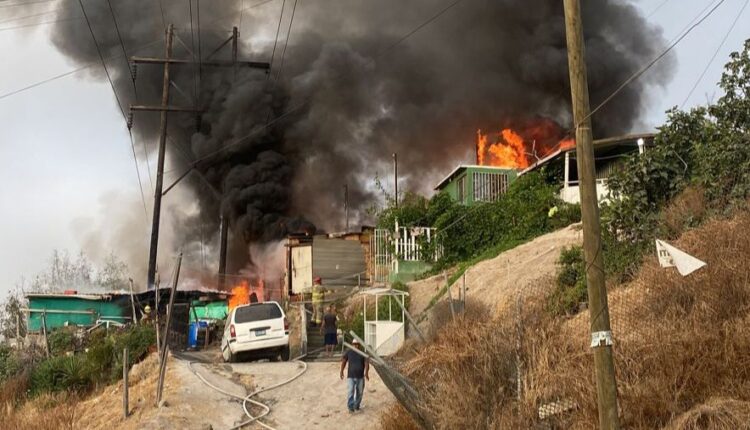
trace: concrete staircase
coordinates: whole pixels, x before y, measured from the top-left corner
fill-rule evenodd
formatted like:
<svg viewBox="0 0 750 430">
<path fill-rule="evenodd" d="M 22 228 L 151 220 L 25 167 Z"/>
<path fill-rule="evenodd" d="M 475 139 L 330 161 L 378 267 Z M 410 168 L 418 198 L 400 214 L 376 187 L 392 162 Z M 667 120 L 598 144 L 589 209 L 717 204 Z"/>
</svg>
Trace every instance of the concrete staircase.
<svg viewBox="0 0 750 430">
<path fill-rule="evenodd" d="M 324 349 L 324 335 L 320 334 L 320 327 L 308 324 L 307 329 L 307 340 L 308 354 L 305 358 L 304 361 L 327 362 L 337 362 L 341 360 L 341 345 L 337 346 L 332 357 L 328 357 Z"/>
</svg>

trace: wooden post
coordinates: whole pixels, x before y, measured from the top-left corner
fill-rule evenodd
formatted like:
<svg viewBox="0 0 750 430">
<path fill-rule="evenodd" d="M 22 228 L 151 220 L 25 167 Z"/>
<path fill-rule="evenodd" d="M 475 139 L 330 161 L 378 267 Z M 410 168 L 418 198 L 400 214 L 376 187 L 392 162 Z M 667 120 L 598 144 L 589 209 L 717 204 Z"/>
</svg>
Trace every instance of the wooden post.
<svg viewBox="0 0 750 430">
<path fill-rule="evenodd" d="M 155 308 L 153 311 L 154 319 L 156 330 L 156 337 L 157 351 L 159 351 L 158 358 L 159 364 L 161 361 L 161 353 L 160 355 L 161 347 L 160 335 L 159 314 L 159 304 L 160 282 L 160 274 L 158 269 L 156 275 L 155 293 L 154 300 L 155 304 Z"/>
<path fill-rule="evenodd" d="M 447 294 L 448 296 L 451 315 L 453 321 L 455 321 L 455 312 L 450 285 L 448 282 L 447 274 L 444 270 L 444 280 L 446 284 L 447 290 Z"/>
<path fill-rule="evenodd" d="M 20 310 L 18 310 L 16 314 L 16 348 L 20 350 L 21 349 L 20 338 Z"/>
<path fill-rule="evenodd" d="M 609 318 L 602 251 L 599 210 L 597 199 L 594 153 L 584 48 L 584 41 L 579 0 L 564 0 L 566 32 L 573 112 L 576 136 L 576 150 L 583 229 L 587 287 L 591 322 L 591 345 L 594 350 L 594 359 L 597 388 L 599 423 L 601 429 L 607 430 L 619 429 L 616 381 L 614 367 L 612 345 L 612 336 Z"/>
<path fill-rule="evenodd" d="M 123 351 L 123 410 L 124 418 L 127 418 L 129 415 L 129 388 L 128 383 L 129 363 L 128 350 L 126 346 Z"/>
<path fill-rule="evenodd" d="M 168 346 L 168 337 L 174 305 L 174 303 L 180 270 L 182 257 L 182 252 L 180 252 L 175 270 L 167 312 L 167 319 L 165 325 L 164 333 L 162 337 L 162 346 L 160 352 L 161 361 L 160 362 L 160 369 L 157 388 L 157 407 L 161 402 L 166 366 Z"/>
<path fill-rule="evenodd" d="M 132 278 L 129 278 L 130 296 L 131 305 L 132 311 L 133 324 L 136 325 L 138 324 L 138 320 L 134 301 L 133 280 Z"/>
<path fill-rule="evenodd" d="M 50 355 L 50 349 L 47 332 L 46 317 L 46 311 L 42 311 L 42 326 L 44 342 L 45 349 L 46 355 L 49 359 Z"/>
</svg>

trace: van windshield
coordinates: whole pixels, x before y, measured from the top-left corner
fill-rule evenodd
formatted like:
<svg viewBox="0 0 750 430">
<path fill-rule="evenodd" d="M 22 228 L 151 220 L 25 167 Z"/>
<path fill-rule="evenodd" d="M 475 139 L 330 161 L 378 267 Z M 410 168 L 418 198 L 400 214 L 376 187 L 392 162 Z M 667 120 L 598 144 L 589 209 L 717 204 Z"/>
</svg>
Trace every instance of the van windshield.
<svg viewBox="0 0 750 430">
<path fill-rule="evenodd" d="M 235 323 L 243 323 L 259 321 L 272 319 L 281 318 L 282 314 L 280 308 L 275 303 L 266 303 L 262 304 L 254 304 L 249 306 L 239 307 L 236 309 L 235 316 Z"/>
</svg>

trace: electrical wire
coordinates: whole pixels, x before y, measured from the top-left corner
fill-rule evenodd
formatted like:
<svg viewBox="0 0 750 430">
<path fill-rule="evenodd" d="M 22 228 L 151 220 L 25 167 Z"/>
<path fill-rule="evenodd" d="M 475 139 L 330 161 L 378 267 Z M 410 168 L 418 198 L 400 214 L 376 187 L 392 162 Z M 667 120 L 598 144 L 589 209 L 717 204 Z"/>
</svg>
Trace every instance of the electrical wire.
<svg viewBox="0 0 750 430">
<path fill-rule="evenodd" d="M 191 51 L 193 75 L 194 87 L 194 107 L 198 102 L 198 92 L 199 94 L 197 75 L 195 63 L 195 43 L 193 23 L 192 0 L 188 0 L 189 8 L 190 25 L 191 37 Z"/>
<path fill-rule="evenodd" d="M 278 23 L 277 28 L 277 30 L 273 47 L 272 52 L 271 58 L 269 62 L 270 67 L 272 67 L 275 56 L 275 52 L 277 47 L 278 40 L 280 32 L 280 27 L 282 22 L 284 7 L 285 9 L 285 4 L 286 0 L 283 0 Z M 270 73 L 267 75 L 267 79 L 270 78 L 271 74 Z"/>
<path fill-rule="evenodd" d="M 750 2 L 750 0 L 745 0 L 739 12 L 730 26 L 708 62 L 679 108 L 683 109 L 698 86 L 705 76 L 708 70 L 716 58 L 719 52 L 723 46 Z"/>
<path fill-rule="evenodd" d="M 80 20 L 84 18 L 79 16 L 80 17 L 71 17 L 54 20 L 30 24 L 23 24 L 10 27 L 6 27 L 0 28 L 0 32 L 4 31 L 20 29 L 34 27 L 62 22 Z"/>
<path fill-rule="evenodd" d="M 0 20 L 0 23 L 4 23 L 14 21 L 18 21 L 35 17 L 49 14 L 54 13 L 61 10 L 66 8 L 59 8 L 48 11 L 39 13 L 37 13 L 20 17 L 9 18 L 4 20 Z"/>
<path fill-rule="evenodd" d="M 691 32 L 716 11 L 726 0 L 720 0 L 710 11 L 691 26 L 678 37 L 664 50 L 652 60 L 643 67 L 628 78 L 614 91 L 577 123 L 574 128 L 573 131 L 579 127 L 592 116 L 605 106 L 610 101 L 620 93 L 625 88 L 631 83 L 635 81 L 665 56 Z"/>
<path fill-rule="evenodd" d="M 252 131 L 244 136 L 237 138 L 218 149 L 196 159 L 191 168 L 196 166 L 199 163 L 215 156 L 231 148 L 241 144 L 247 139 L 256 135 L 309 104 L 312 98 L 308 98 L 287 110 L 272 120 Z M 436 20 L 452 8 L 466 0 L 456 0 L 439 11 L 417 27 L 398 39 L 394 42 L 377 53 L 374 57 L 375 61 L 379 59 L 425 27 Z M 176 169 L 172 169 L 164 173 L 171 173 Z M 346 71 L 341 71 L 341 76 Z"/>
<path fill-rule="evenodd" d="M 34 0 L 36 1 L 32 1 L 17 3 L 2 5 L 0 5 L 0 8 L 6 8 L 22 6 L 26 6 L 34 4 L 48 3 L 58 1 L 56 0 Z"/>
<path fill-rule="evenodd" d="M 280 79 L 284 65 L 285 55 L 290 38 L 292 26 L 294 19 L 297 4 L 299 0 L 295 0 L 291 16 L 287 34 L 286 37 L 286 41 L 282 53 L 280 62 L 280 66 L 276 78 L 276 82 Z"/>
<path fill-rule="evenodd" d="M 667 4 L 670 0 L 665 0 L 656 7 L 647 15 L 647 19 L 650 18 L 660 10 L 663 6 Z"/>
<path fill-rule="evenodd" d="M 197 28 L 198 26 L 198 59 L 199 63 L 198 74 L 199 80 L 198 78 L 199 86 L 202 81 L 202 59 L 201 48 L 202 44 L 201 39 L 201 35 L 200 12 L 200 0 L 196 0 Z"/>
<path fill-rule="evenodd" d="M 127 116 L 122 106 L 120 99 L 113 82 L 104 57 L 99 44 L 94 33 L 89 19 L 86 13 L 82 0 L 79 0 L 79 4 L 96 48 L 100 60 L 117 102 L 118 107 L 122 114 L 124 119 L 127 121 Z M 139 170 L 137 162 L 137 158 L 135 158 L 134 141 L 130 129 L 128 129 L 135 162 L 139 185 L 140 192 L 147 222 L 148 220 L 148 213 Z"/>
</svg>

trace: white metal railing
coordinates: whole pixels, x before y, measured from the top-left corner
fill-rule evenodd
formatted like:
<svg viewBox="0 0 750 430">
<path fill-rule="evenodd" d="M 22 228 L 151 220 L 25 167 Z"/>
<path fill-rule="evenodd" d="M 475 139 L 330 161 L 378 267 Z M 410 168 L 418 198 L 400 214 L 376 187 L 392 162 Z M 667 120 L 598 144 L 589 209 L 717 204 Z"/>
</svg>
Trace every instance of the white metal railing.
<svg viewBox="0 0 750 430">
<path fill-rule="evenodd" d="M 375 229 L 371 240 L 370 249 L 371 262 L 370 266 L 371 274 L 371 279 L 373 283 L 383 283 L 387 282 L 392 260 L 390 249 L 391 234 L 389 230 L 385 229 Z"/>
<path fill-rule="evenodd" d="M 433 255 L 425 256 L 422 249 L 424 243 L 430 244 L 436 241 L 436 229 L 428 227 L 400 227 L 396 221 L 395 227 L 396 235 L 394 243 L 395 254 L 399 260 L 406 261 L 435 261 L 440 258 L 442 249 L 440 246 L 436 246 Z"/>
</svg>

